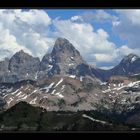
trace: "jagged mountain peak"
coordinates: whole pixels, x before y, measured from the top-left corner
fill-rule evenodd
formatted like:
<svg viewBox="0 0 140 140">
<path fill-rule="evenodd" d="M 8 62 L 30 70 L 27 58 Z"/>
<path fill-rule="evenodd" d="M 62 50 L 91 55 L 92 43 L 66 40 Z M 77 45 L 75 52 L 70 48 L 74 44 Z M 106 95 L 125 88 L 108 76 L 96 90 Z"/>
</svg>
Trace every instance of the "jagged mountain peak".
<svg viewBox="0 0 140 140">
<path fill-rule="evenodd" d="M 55 42 L 55 44 L 66 43 L 66 42 L 69 43 L 69 42 L 66 38 L 58 37 Z"/>
<path fill-rule="evenodd" d="M 130 54 L 124 57 L 122 61 L 123 63 L 128 62 L 133 62 L 139 58 L 139 56 L 135 54 L 131 53 Z"/>
<path fill-rule="evenodd" d="M 46 54 L 43 58 L 41 64 L 41 70 L 49 70 L 49 73 L 52 75 L 54 75 L 54 73 L 65 75 L 65 74 L 69 74 L 69 70 L 70 71 L 74 69 L 79 65 L 83 63 L 86 63 L 83 59 L 78 50 L 74 47 L 72 43 L 70 43 L 67 39 L 63 38 L 57 38 L 54 45 L 52 52 L 50 54 Z"/>
<path fill-rule="evenodd" d="M 135 56 L 137 57 L 139 56 L 133 53 L 128 54 L 126 57 L 129 58 L 131 58 Z"/>
<path fill-rule="evenodd" d="M 52 55 L 67 54 L 69 53 L 70 54 L 73 56 L 78 55 L 80 55 L 79 51 L 74 47 L 72 43 L 70 43 L 67 39 L 63 38 L 57 38 L 55 42 L 54 47 L 52 51 Z"/>
<path fill-rule="evenodd" d="M 21 51 L 15 53 L 11 58 L 9 62 L 9 70 L 11 75 L 14 75 L 12 74 L 16 75 L 17 79 L 25 79 L 26 77 L 30 77 L 30 79 L 34 79 L 35 76 L 34 76 L 37 71 L 38 71 L 39 67 L 39 65 L 40 61 L 38 57 L 34 57 L 30 55 L 22 50 L 19 50 Z"/>
<path fill-rule="evenodd" d="M 62 38 L 60 37 L 56 39 L 54 47 L 62 47 L 66 44 L 71 44 L 66 38 Z"/>
<path fill-rule="evenodd" d="M 24 57 L 34 57 L 32 56 L 24 51 L 25 50 L 21 50 L 17 52 L 11 57 L 17 57 L 15 56 Z"/>
<path fill-rule="evenodd" d="M 21 49 L 19 52 L 20 53 L 25 53 L 24 50 Z"/>
</svg>

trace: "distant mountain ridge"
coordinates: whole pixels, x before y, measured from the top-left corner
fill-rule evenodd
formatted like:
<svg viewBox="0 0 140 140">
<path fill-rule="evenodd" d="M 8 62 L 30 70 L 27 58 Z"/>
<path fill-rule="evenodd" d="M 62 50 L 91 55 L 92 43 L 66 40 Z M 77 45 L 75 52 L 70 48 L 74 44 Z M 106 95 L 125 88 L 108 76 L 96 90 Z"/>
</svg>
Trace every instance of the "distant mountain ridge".
<svg viewBox="0 0 140 140">
<path fill-rule="evenodd" d="M 103 81 L 109 80 L 108 79 L 112 76 L 128 76 L 139 73 L 140 71 L 140 57 L 136 55 L 131 53 L 132 54 L 130 54 L 123 58 L 119 64 L 113 68 L 109 70 L 95 69 L 93 69 L 93 72 L 96 76 L 97 77 Z"/>
</svg>

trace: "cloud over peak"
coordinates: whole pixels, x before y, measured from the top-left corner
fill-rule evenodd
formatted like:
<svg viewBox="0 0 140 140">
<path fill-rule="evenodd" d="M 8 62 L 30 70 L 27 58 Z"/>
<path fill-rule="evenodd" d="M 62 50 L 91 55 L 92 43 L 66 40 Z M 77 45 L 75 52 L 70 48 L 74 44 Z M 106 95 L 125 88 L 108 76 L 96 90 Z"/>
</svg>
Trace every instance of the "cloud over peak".
<svg viewBox="0 0 140 140">
<path fill-rule="evenodd" d="M 53 43 L 53 39 L 49 38 L 47 35 L 47 29 L 48 27 L 51 23 L 51 19 L 45 11 L 41 10 L 30 10 L 26 11 L 20 10 L 0 10 L 0 30 L 1 34 L 0 39 L 0 51 L 3 48 L 8 51 L 9 56 L 10 56 L 21 49 L 28 53 L 33 55 L 34 56 L 42 57 L 42 56 L 48 49 Z M 0 57 L 0 59 L 4 59 L 4 57 L 5 55 Z"/>
<path fill-rule="evenodd" d="M 107 10 L 89 10 L 79 14 L 76 13 L 72 16 L 68 18 L 62 18 L 61 15 L 56 17 L 57 18 L 52 18 L 49 13 L 44 10 L 22 10 L 18 9 L 14 10 L 8 10 L 0 9 L 0 33 L 1 31 L 0 40 L 0 60 L 2 60 L 6 57 L 9 57 L 21 49 L 28 53 L 41 59 L 45 53 L 49 52 L 52 48 L 57 37 L 62 37 L 68 39 L 80 52 L 86 61 L 97 66 L 110 67 L 118 63 L 124 55 L 128 55 L 129 53 L 133 53 L 140 54 L 139 48 L 140 40 L 139 41 L 140 25 L 140 10 L 112 10 L 114 14 L 113 14 Z M 116 34 L 121 40 L 127 40 L 127 42 L 120 45 L 113 41 L 112 37 L 113 38 L 112 34 Z M 107 23 L 109 25 L 103 27 L 99 25 L 103 25 Z M 98 28 L 97 27 L 97 23 L 99 23 Z M 64 13 L 65 16 L 68 13 Z M 110 31 L 107 29 L 110 28 Z"/>
</svg>

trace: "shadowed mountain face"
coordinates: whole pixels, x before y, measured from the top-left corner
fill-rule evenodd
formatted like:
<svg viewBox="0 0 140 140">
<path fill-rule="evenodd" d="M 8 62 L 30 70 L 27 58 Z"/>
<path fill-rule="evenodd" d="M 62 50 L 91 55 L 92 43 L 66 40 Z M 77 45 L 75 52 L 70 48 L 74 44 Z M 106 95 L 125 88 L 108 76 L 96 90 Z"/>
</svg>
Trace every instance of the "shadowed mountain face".
<svg viewBox="0 0 140 140">
<path fill-rule="evenodd" d="M 111 119 L 103 114 L 96 111 L 84 111 L 72 112 L 68 111 L 66 112 L 62 111 L 54 112 L 47 112 L 42 109 L 43 108 L 34 107 L 24 102 L 22 102 L 12 107 L 8 110 L 0 114 L 0 126 L 2 126 L 0 130 L 3 131 L 26 131 L 30 132 L 35 131 L 52 132 L 61 131 L 111 131 L 120 130 L 118 131 L 125 130 L 131 130 L 130 126 L 119 123 Z M 97 120 L 100 118 L 102 120 Z"/>
</svg>

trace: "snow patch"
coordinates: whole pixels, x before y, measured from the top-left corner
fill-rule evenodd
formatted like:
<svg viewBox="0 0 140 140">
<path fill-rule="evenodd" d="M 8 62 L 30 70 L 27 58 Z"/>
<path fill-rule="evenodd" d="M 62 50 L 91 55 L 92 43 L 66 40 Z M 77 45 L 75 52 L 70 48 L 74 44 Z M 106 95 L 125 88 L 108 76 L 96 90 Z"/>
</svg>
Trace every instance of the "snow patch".
<svg viewBox="0 0 140 140">
<path fill-rule="evenodd" d="M 65 97 L 61 94 L 60 93 L 59 91 L 58 93 L 54 94 L 61 98 Z"/>
<path fill-rule="evenodd" d="M 77 77 L 75 76 L 77 75 L 71 75 L 68 77 L 73 78 Z"/>
<path fill-rule="evenodd" d="M 54 94 L 56 90 L 54 89 L 51 94 Z"/>
<path fill-rule="evenodd" d="M 28 96 L 24 94 L 24 97 L 17 100 L 23 100 L 27 99 Z"/>
<path fill-rule="evenodd" d="M 13 100 L 13 97 L 12 99 L 11 97 L 9 101 L 7 101 L 8 107 L 9 105 Z"/>
<path fill-rule="evenodd" d="M 35 90 L 31 93 L 34 93 L 38 90 Z"/>
<path fill-rule="evenodd" d="M 126 71 L 123 67 L 123 72 L 127 72 Z"/>
<path fill-rule="evenodd" d="M 75 65 L 73 64 L 75 63 L 71 63 L 67 65 L 72 66 Z"/>
<path fill-rule="evenodd" d="M 131 59 L 131 63 L 132 63 L 137 60 L 137 57 L 135 56 Z"/>
<path fill-rule="evenodd" d="M 127 109 L 131 110 L 135 109 L 135 106 L 132 106 Z"/>
<path fill-rule="evenodd" d="M 31 103 L 29 104 L 36 104 L 37 97 L 35 98 L 29 102 Z"/>
<path fill-rule="evenodd" d="M 103 82 L 99 85 L 106 85 L 107 83 L 108 82 Z"/>
<path fill-rule="evenodd" d="M 108 89 L 101 92 L 106 93 L 111 91 L 111 89 Z"/>
<path fill-rule="evenodd" d="M 121 87 L 121 84 L 119 82 L 118 87 Z"/>
<path fill-rule="evenodd" d="M 53 67 L 53 65 L 48 65 L 49 70 L 48 68 L 49 72 Z"/>
<path fill-rule="evenodd" d="M 58 86 L 59 84 L 63 82 L 63 78 L 61 78 L 59 82 L 58 80 L 58 82 L 54 88 Z"/>
<path fill-rule="evenodd" d="M 45 99 L 49 97 L 47 96 L 42 97 Z"/>
<path fill-rule="evenodd" d="M 125 102 L 126 102 L 126 99 L 123 99 L 120 101 Z"/>
<path fill-rule="evenodd" d="M 22 93 L 20 90 L 20 92 L 15 95 L 18 96 Z"/>
<path fill-rule="evenodd" d="M 83 76 L 80 76 L 80 80 L 82 83 L 83 79 Z"/>
<path fill-rule="evenodd" d="M 26 90 L 30 87 L 28 85 L 24 90 Z"/>
<path fill-rule="evenodd" d="M 3 96 L 3 99 L 9 95 L 10 94 L 5 94 L 7 95 Z"/>
<path fill-rule="evenodd" d="M 137 84 L 140 83 L 140 81 L 135 81 L 137 82 L 132 82 L 128 84 L 128 87 L 132 87 Z"/>
<path fill-rule="evenodd" d="M 52 58 L 50 56 L 49 58 L 49 62 L 52 62 Z"/>
<path fill-rule="evenodd" d="M 55 83 L 54 82 L 50 84 L 50 85 L 43 88 L 41 88 L 41 90 L 44 89 L 47 91 L 45 92 L 49 92 L 49 91 Z"/>
<path fill-rule="evenodd" d="M 81 115 L 85 118 L 87 118 L 95 122 L 99 122 L 103 124 L 107 123 L 104 121 L 98 120 L 91 117 L 85 114 Z"/>
<path fill-rule="evenodd" d="M 21 95 L 17 98 L 21 98 L 25 96 L 25 94 Z"/>
<path fill-rule="evenodd" d="M 115 99 L 114 100 L 113 98 L 112 103 L 115 103 Z"/>
<path fill-rule="evenodd" d="M 116 84 L 113 84 L 114 87 L 116 87 Z"/>
<path fill-rule="evenodd" d="M 35 77 L 36 80 L 38 77 L 38 72 L 36 72 Z"/>
<path fill-rule="evenodd" d="M 138 74 L 132 74 L 135 76 L 140 75 L 140 73 L 136 73 Z"/>
<path fill-rule="evenodd" d="M 110 97 L 112 97 L 110 93 L 109 96 Z"/>
<path fill-rule="evenodd" d="M 13 95 L 19 91 L 19 89 L 17 89 L 17 90 L 11 93 Z"/>
<path fill-rule="evenodd" d="M 28 97 L 26 94 L 26 96 L 21 99 L 24 100 Z"/>
<path fill-rule="evenodd" d="M 74 61 L 74 57 L 70 57 L 72 61 L 73 59 Z"/>
<path fill-rule="evenodd" d="M 124 88 L 125 86 L 126 88 L 125 84 L 124 86 L 122 86 L 116 89 L 118 91 Z"/>
<path fill-rule="evenodd" d="M 61 89 L 62 91 L 65 87 L 65 84 L 64 86 L 63 84 Z"/>
</svg>

